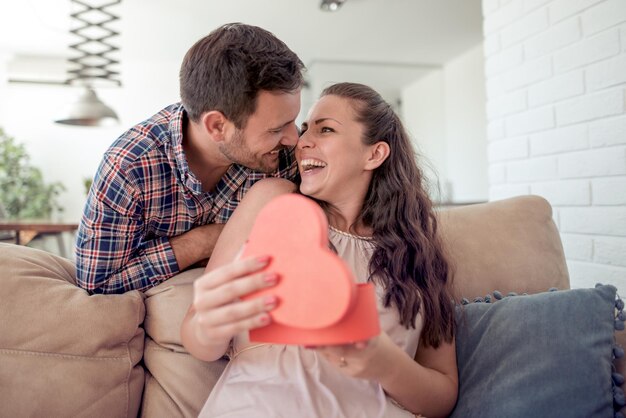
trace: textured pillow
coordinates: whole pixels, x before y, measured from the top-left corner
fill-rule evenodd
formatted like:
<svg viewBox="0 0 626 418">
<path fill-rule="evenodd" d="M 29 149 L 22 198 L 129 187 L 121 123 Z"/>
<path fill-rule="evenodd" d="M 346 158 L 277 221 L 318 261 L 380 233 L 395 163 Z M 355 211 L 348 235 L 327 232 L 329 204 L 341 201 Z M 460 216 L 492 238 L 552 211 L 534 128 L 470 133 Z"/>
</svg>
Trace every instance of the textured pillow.
<svg viewBox="0 0 626 418">
<path fill-rule="evenodd" d="M 136 417 L 139 410 L 144 380 L 144 371 L 140 364 L 143 352 L 144 332 L 140 326 L 144 317 L 144 304 L 142 295 L 136 291 L 120 295 L 101 295 L 89 296 L 86 291 L 75 286 L 74 264 L 68 260 L 39 250 L 21 246 L 0 243 L 0 416 L 15 417 Z"/>
<path fill-rule="evenodd" d="M 614 417 L 614 408 L 624 404 L 624 395 L 618 385 L 624 382 L 621 376 L 614 373 L 612 360 L 624 352 L 614 344 L 614 330 L 623 327 L 622 301 L 616 298 L 616 288 L 598 285 L 595 289 L 579 289 L 549 292 L 533 295 L 502 297 L 498 292 L 494 292 L 494 303 L 487 297 L 484 303 L 471 303 L 457 308 L 457 330 L 456 342 L 459 373 L 459 398 L 451 417 L 586 417 Z"/>
</svg>

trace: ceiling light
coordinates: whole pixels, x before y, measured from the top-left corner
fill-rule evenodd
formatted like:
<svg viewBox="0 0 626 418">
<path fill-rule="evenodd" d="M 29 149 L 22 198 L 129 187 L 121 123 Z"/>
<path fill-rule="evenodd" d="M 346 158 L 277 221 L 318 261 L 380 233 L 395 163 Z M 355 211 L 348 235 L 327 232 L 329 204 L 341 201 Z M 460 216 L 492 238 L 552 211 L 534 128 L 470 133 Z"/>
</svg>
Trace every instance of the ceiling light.
<svg viewBox="0 0 626 418">
<path fill-rule="evenodd" d="M 80 11 L 71 13 L 71 17 L 79 26 L 69 32 L 82 39 L 69 47 L 81 54 L 68 60 L 75 68 L 69 70 L 69 76 L 65 84 L 83 86 L 84 90 L 78 100 L 67 108 L 66 114 L 56 120 L 55 123 L 83 126 L 100 126 L 109 125 L 118 121 L 117 114 L 109 107 L 99 100 L 93 88 L 95 82 L 107 82 L 119 86 L 122 84 L 118 77 L 119 71 L 111 69 L 111 65 L 119 64 L 118 60 L 112 58 L 108 55 L 120 49 L 109 43 L 109 39 L 120 34 L 108 25 L 120 18 L 111 13 L 107 8 L 121 3 L 121 0 L 112 0 L 107 3 L 95 0 L 72 0 L 72 4 L 82 7 Z"/>
<path fill-rule="evenodd" d="M 55 123 L 78 126 L 110 126 L 119 121 L 117 114 L 108 106 L 101 101 L 97 96 L 94 90 L 90 87 L 86 86 L 83 92 L 79 97 L 77 101 L 68 106 L 63 116 L 56 120 Z"/>
<path fill-rule="evenodd" d="M 333 12 L 338 10 L 343 4 L 346 0 L 322 0 L 320 6 L 321 10 Z"/>
</svg>

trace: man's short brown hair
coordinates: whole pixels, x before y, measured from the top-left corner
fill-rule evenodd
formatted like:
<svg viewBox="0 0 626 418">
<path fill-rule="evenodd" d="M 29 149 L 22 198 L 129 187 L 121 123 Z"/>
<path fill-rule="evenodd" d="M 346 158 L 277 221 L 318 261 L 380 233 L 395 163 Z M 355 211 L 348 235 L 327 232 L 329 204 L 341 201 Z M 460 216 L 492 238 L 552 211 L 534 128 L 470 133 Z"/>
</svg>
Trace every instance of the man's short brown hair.
<svg viewBox="0 0 626 418">
<path fill-rule="evenodd" d="M 215 110 L 222 112 L 238 128 L 243 128 L 248 118 L 256 109 L 256 98 L 260 90 L 272 91 L 293 92 L 302 86 L 304 65 L 295 53 L 289 49 L 287 45 L 268 31 L 258 27 L 239 23 L 232 23 L 221 26 L 194 44 L 184 57 L 180 72 L 180 92 L 183 105 L 191 120 L 198 122 L 204 112 Z"/>
</svg>

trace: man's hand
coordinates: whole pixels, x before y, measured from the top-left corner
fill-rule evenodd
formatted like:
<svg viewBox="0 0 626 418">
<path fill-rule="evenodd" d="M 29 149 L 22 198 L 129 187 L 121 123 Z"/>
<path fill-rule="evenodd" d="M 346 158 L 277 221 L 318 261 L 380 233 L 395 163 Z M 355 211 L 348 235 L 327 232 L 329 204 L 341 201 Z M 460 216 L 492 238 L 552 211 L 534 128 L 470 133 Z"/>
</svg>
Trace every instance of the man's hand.
<svg viewBox="0 0 626 418">
<path fill-rule="evenodd" d="M 198 266 L 205 266 L 213 251 L 216 242 L 225 224 L 209 224 L 200 226 L 178 236 L 170 238 L 169 242 L 174 252 L 180 272 L 197 263 L 203 263 Z"/>
</svg>

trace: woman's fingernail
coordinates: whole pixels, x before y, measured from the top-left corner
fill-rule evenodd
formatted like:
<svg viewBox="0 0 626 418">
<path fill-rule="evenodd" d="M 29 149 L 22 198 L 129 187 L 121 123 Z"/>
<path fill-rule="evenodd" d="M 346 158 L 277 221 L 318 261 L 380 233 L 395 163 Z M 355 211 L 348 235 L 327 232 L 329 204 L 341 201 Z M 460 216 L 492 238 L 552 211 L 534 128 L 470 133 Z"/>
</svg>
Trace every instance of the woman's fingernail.
<svg viewBox="0 0 626 418">
<path fill-rule="evenodd" d="M 263 314 L 259 319 L 259 321 L 261 325 L 265 325 L 269 323 L 270 321 L 270 316 L 267 314 Z"/>
<path fill-rule="evenodd" d="M 264 265 L 268 263 L 270 261 L 271 257 L 272 256 L 266 255 L 262 256 L 257 257 L 257 262 L 260 264 Z"/>
<path fill-rule="evenodd" d="M 267 295 L 264 299 L 264 304 L 266 308 L 272 308 L 276 305 L 277 301 L 277 300 L 276 296 L 272 295 L 268 296 Z"/>
<path fill-rule="evenodd" d="M 276 273 L 266 273 L 263 278 L 264 282 L 267 284 L 274 284 L 277 282 L 278 276 Z"/>
</svg>

